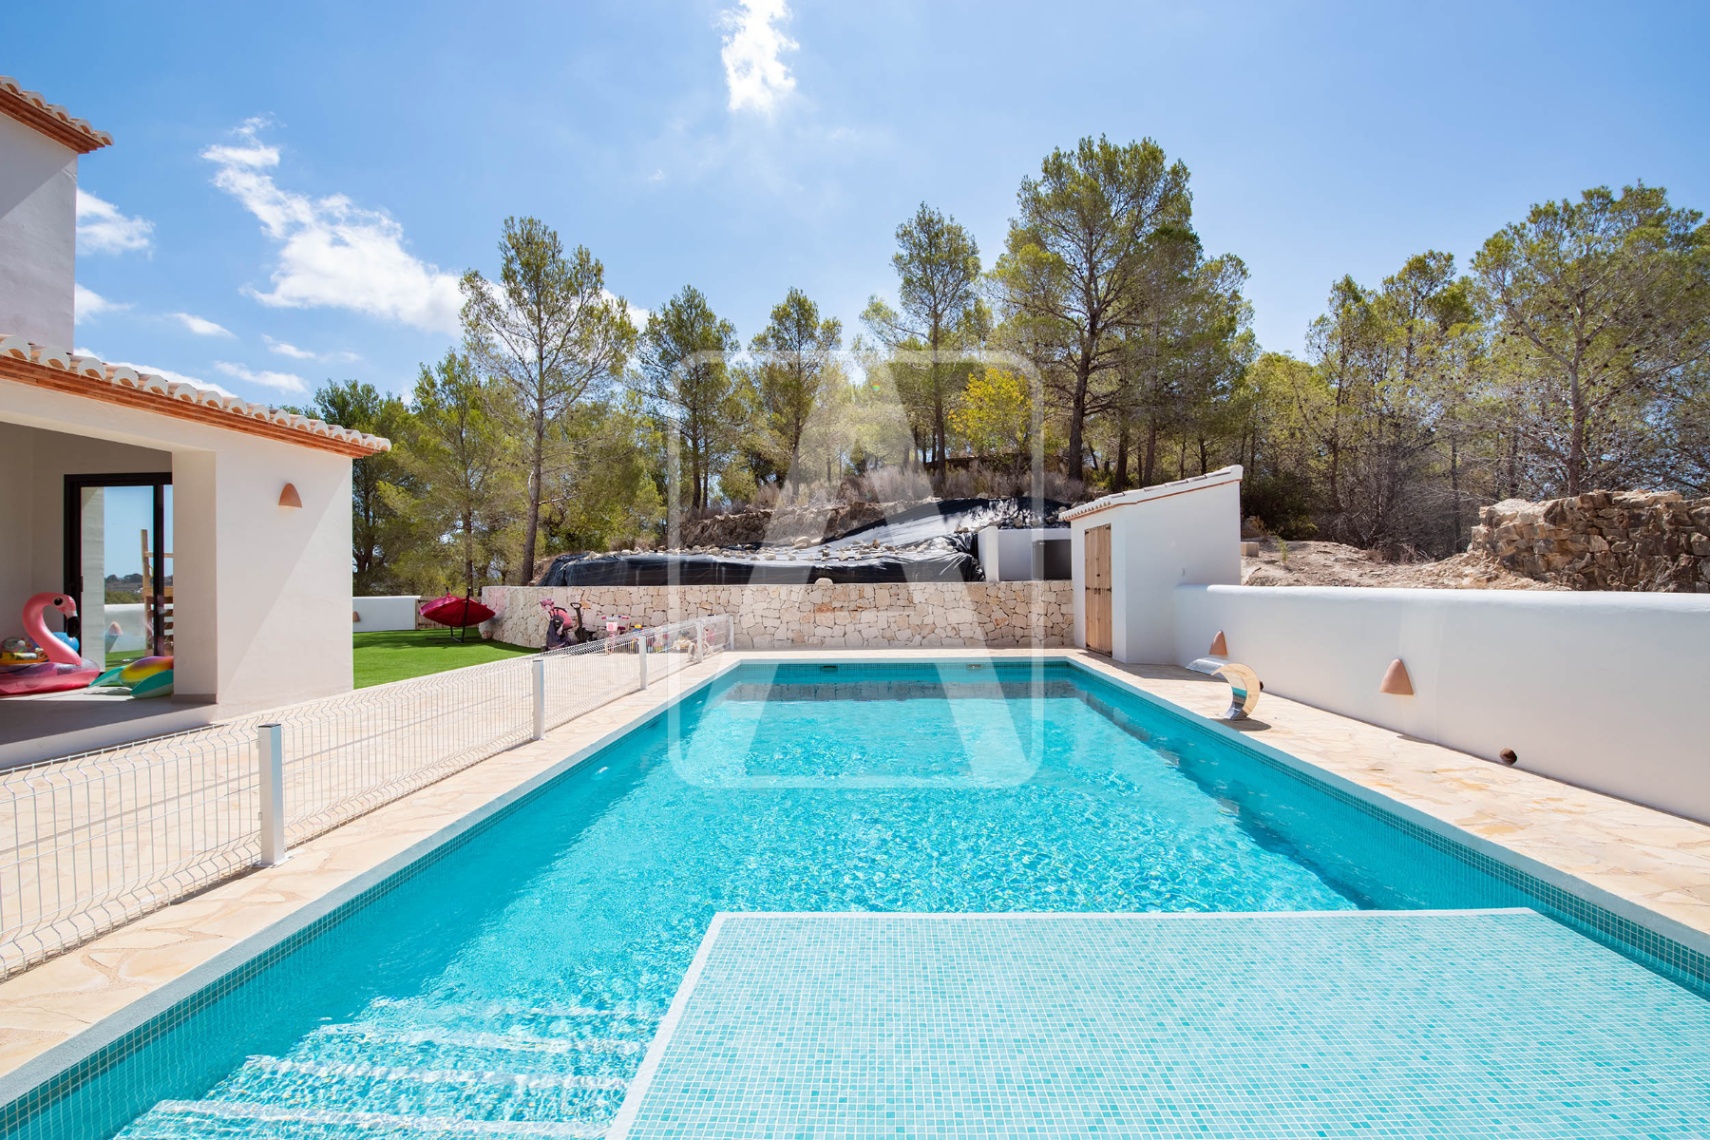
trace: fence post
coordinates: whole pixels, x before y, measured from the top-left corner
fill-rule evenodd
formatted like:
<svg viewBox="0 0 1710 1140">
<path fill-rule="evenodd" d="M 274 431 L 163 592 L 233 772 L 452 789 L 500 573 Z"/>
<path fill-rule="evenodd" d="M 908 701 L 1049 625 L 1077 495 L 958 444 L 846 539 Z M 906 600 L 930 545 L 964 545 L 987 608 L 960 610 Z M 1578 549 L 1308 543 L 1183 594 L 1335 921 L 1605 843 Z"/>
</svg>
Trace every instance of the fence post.
<svg viewBox="0 0 1710 1140">
<path fill-rule="evenodd" d="M 261 866 L 277 866 L 287 859 L 284 810 L 282 725 L 276 722 L 258 726 L 258 748 L 260 812 L 259 845 Z"/>
<path fill-rule="evenodd" d="M 692 656 L 692 661 L 699 662 L 705 659 L 704 632 L 705 624 L 703 618 L 696 618 L 694 624 L 694 650 Z"/>
<path fill-rule="evenodd" d="M 543 739 L 546 729 L 546 701 L 545 658 L 543 654 L 535 657 L 532 662 L 532 732 L 531 739 L 537 741 Z"/>
<path fill-rule="evenodd" d="M 640 688 L 644 690 L 649 687 L 648 666 L 648 647 L 647 638 L 644 633 L 637 641 Z"/>
</svg>

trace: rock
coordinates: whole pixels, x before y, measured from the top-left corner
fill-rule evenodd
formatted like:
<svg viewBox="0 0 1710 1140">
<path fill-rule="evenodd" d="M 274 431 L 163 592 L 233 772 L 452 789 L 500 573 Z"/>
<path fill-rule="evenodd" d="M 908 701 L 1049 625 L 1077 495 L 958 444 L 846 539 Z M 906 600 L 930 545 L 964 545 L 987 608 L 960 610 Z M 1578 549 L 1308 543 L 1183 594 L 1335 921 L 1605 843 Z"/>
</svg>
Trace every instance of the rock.
<svg viewBox="0 0 1710 1140">
<path fill-rule="evenodd" d="M 1480 524 L 1472 530 L 1468 552 L 1485 554 L 1518 574 L 1575 589 L 1696 591 L 1710 576 L 1710 499 L 1686 501 L 1678 492 L 1595 491 L 1574 497 L 1535 503 L 1508 499 L 1480 512 Z"/>
</svg>

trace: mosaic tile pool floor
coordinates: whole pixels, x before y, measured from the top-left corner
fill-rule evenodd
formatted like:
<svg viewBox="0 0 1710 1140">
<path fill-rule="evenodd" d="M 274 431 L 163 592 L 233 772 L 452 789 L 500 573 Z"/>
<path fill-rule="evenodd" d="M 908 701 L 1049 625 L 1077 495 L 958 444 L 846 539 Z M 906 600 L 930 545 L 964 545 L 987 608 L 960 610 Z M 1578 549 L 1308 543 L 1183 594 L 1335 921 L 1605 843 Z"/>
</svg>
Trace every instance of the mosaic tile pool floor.
<svg viewBox="0 0 1710 1140">
<path fill-rule="evenodd" d="M 1082 915 L 726 914 L 715 921 L 609 1135 L 616 1140 L 789 1137 L 983 1137 L 1462 1138 L 1704 1137 L 1710 1134 L 1710 1003 L 1531 911 Z"/>
</svg>

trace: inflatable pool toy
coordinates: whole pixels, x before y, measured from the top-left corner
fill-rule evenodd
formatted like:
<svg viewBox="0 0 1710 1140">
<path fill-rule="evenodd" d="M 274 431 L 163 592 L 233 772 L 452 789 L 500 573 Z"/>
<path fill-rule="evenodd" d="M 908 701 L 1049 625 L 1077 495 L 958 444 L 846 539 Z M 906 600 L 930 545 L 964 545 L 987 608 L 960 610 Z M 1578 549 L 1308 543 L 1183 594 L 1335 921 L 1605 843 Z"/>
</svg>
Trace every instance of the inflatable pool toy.
<svg viewBox="0 0 1710 1140">
<path fill-rule="evenodd" d="M 17 652 L 15 647 L 0 655 L 0 696 L 65 691 L 88 687 L 102 671 L 94 663 L 84 659 L 61 636 L 48 631 L 43 614 L 49 607 L 68 617 L 76 617 L 77 609 L 74 600 L 66 594 L 39 593 L 26 600 L 22 615 L 22 624 L 35 646 L 27 655 Z"/>
<path fill-rule="evenodd" d="M 111 686 L 127 688 L 134 699 L 170 696 L 173 691 L 173 657 L 169 655 L 144 657 L 103 672 L 91 683 L 91 687 L 104 687 Z"/>
</svg>

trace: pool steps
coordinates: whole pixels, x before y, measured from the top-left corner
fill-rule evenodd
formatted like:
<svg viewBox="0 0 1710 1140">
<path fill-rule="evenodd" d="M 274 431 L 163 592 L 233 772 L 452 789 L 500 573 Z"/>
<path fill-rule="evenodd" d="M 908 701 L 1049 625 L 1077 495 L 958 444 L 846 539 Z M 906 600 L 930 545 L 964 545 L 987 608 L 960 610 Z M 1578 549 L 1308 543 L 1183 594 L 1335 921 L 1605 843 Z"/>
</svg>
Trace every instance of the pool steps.
<svg viewBox="0 0 1710 1140">
<path fill-rule="evenodd" d="M 428 1135 L 440 1138 L 493 1136 L 566 1138 L 570 1140 L 595 1140 L 605 1134 L 606 1124 L 486 1121 L 327 1109 L 304 1110 L 282 1109 L 268 1104 L 206 1101 L 166 1101 L 119 1135 L 129 1140 L 225 1140 L 238 1135 L 261 1135 L 270 1140 L 313 1140 L 410 1135 Z M 263 1132 L 234 1132 L 233 1125 L 252 1123 L 267 1126 Z"/>
<path fill-rule="evenodd" d="M 350 1021 L 322 1025 L 301 1038 L 286 1057 L 253 1056 L 200 1100 L 165 1100 L 126 1127 L 117 1140 L 209 1140 L 236 1135 L 266 1135 L 271 1140 L 342 1140 L 381 1136 L 486 1137 L 496 1135 L 587 1140 L 604 1135 L 659 1023 L 657 1015 L 579 1005 L 543 1008 L 498 1005 L 442 1006 L 415 999 L 378 999 Z"/>
</svg>

